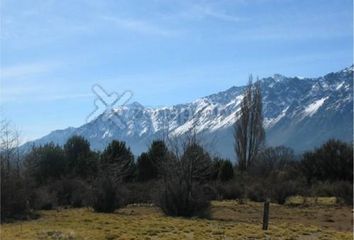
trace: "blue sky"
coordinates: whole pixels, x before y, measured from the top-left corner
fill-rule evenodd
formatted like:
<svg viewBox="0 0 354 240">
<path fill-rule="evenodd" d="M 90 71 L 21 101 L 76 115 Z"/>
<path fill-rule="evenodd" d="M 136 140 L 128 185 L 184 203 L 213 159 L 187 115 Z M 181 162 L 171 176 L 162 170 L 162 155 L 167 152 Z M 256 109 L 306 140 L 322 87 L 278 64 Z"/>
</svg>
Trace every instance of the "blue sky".
<svg viewBox="0 0 354 240">
<path fill-rule="evenodd" d="M 1 0 L 1 117 L 13 121 L 20 131 L 23 141 L 43 136 L 52 130 L 81 125 L 92 110 L 94 97 L 90 87 L 97 82 L 108 91 L 121 92 L 128 89 L 134 93 L 133 100 L 148 106 L 161 106 L 187 102 L 206 95 L 227 89 L 232 86 L 245 84 L 250 73 L 263 77 L 279 73 L 290 76 L 314 77 L 349 66 L 353 61 L 353 0 L 228 0 L 209 1 L 189 0 L 122 0 L 51 0 L 41 1 Z"/>
</svg>

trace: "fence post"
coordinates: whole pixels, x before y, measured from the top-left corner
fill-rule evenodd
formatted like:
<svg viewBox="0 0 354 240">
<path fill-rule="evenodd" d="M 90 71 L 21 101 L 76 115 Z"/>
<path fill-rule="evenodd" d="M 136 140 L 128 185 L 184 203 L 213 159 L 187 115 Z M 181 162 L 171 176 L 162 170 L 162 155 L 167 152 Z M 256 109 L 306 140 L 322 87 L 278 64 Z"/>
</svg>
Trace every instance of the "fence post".
<svg viewBox="0 0 354 240">
<path fill-rule="evenodd" d="M 261 229 L 266 230 L 268 229 L 269 217 L 269 206 L 270 202 L 269 199 L 266 199 L 265 203 L 264 201 L 263 219 L 263 228 Z"/>
</svg>

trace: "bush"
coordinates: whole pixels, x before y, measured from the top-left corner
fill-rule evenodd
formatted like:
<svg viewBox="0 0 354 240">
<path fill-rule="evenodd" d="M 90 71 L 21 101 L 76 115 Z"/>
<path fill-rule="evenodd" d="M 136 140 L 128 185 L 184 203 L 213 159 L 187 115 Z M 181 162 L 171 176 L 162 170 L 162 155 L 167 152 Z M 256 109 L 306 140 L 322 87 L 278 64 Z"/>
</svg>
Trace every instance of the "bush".
<svg viewBox="0 0 354 240">
<path fill-rule="evenodd" d="M 316 196 L 327 197 L 336 197 L 342 200 L 345 204 L 352 205 L 353 203 L 353 186 L 351 182 L 347 181 L 338 181 L 336 182 L 319 182 L 313 185 L 311 191 L 312 195 Z"/>
<path fill-rule="evenodd" d="M 157 205 L 161 208 L 164 213 L 170 216 L 181 216 L 185 217 L 198 216 L 207 216 L 209 207 L 209 202 L 206 196 L 202 190 L 202 186 L 198 184 L 190 185 L 184 181 L 177 178 L 174 179 L 170 179 L 163 183 L 160 192 L 158 199 Z"/>
<path fill-rule="evenodd" d="M 256 183 L 252 185 L 247 189 L 247 196 L 251 201 L 260 202 L 264 202 L 266 199 L 267 191 L 265 187 L 261 184 L 260 183 Z"/>
<path fill-rule="evenodd" d="M 70 137 L 64 145 L 65 158 L 66 158 L 68 165 L 67 173 L 72 173 L 76 176 L 79 176 L 85 178 L 94 175 L 97 170 L 97 155 L 90 150 L 90 143 L 86 139 L 81 136 L 73 135 L 75 136 Z"/>
<path fill-rule="evenodd" d="M 250 168 L 250 172 L 252 176 L 263 178 L 267 178 L 268 177 L 276 172 L 282 172 L 289 169 L 294 163 L 295 157 L 293 150 L 289 148 L 282 146 L 275 147 L 269 147 L 262 150 L 259 154 Z"/>
<path fill-rule="evenodd" d="M 136 165 L 135 167 L 134 156 L 129 147 L 124 142 L 113 140 L 104 150 L 101 155 L 100 166 L 105 175 L 110 177 L 116 181 L 125 182 L 130 181 L 134 176 Z"/>
<path fill-rule="evenodd" d="M 62 179 L 64 180 L 59 180 L 51 184 L 46 185 L 35 188 L 30 197 L 30 203 L 32 208 L 37 209 L 49 210 L 57 207 L 58 206 L 63 206 L 78 207 L 89 206 L 90 202 L 90 194 L 91 190 L 87 184 L 83 181 L 78 179 Z"/>
<path fill-rule="evenodd" d="M 327 182 L 317 182 L 311 186 L 310 194 L 311 196 L 324 197 L 330 197 L 334 196 L 334 192 L 333 183 Z"/>
<path fill-rule="evenodd" d="M 323 181 L 329 181 L 333 182 L 338 181 L 352 181 L 353 177 L 353 149 L 352 145 L 342 142 L 338 140 L 330 139 L 324 144 L 319 148 L 304 154 L 300 165 L 300 169 L 305 177 L 307 178 L 308 183 L 310 183 L 314 180 Z"/>
<path fill-rule="evenodd" d="M 1 174 L 1 220 L 12 218 L 16 219 L 23 218 L 27 214 L 28 210 L 27 202 L 27 198 L 24 179 L 16 174 L 15 171 L 10 170 L 10 171 Z"/>
<path fill-rule="evenodd" d="M 155 166 L 150 156 L 146 153 L 142 153 L 137 159 L 137 180 L 143 182 L 143 181 L 147 181 L 149 180 L 157 177 L 157 171 Z"/>
<path fill-rule="evenodd" d="M 172 216 L 182 216 L 186 217 L 197 216 L 206 216 L 210 205 L 208 195 L 202 190 L 206 182 L 210 177 L 212 173 L 212 163 L 209 154 L 204 150 L 202 146 L 197 143 L 195 136 L 187 140 L 184 151 L 181 157 L 176 157 L 180 154 L 168 154 L 167 158 L 161 168 L 163 174 L 162 176 L 161 185 L 156 202 L 165 214 Z"/>
<path fill-rule="evenodd" d="M 157 178 L 162 174 L 162 166 L 165 162 L 166 160 L 169 156 L 169 152 L 167 147 L 164 141 L 160 140 L 154 140 L 151 144 L 147 153 L 146 157 L 147 157 L 149 161 L 148 164 L 151 166 L 145 166 L 150 168 L 146 169 L 145 168 L 145 172 L 149 177 L 149 179 Z"/>
<path fill-rule="evenodd" d="M 127 183 L 125 186 L 127 191 L 125 195 L 126 199 L 125 200 L 126 204 L 139 203 L 152 203 L 154 199 L 152 197 L 157 195 L 157 185 L 158 185 L 156 181 L 147 181 L 149 182 L 145 182 Z"/>
<path fill-rule="evenodd" d="M 35 190 L 34 194 L 32 197 L 32 206 L 34 209 L 41 210 L 50 210 L 54 208 L 58 205 L 57 202 L 56 193 L 52 191 L 46 186 L 43 186 Z"/>
<path fill-rule="evenodd" d="M 353 184 L 350 182 L 346 181 L 342 181 L 334 183 L 335 188 L 334 189 L 334 195 L 338 198 L 342 199 L 343 200 L 345 204 L 353 206 Z"/>
<path fill-rule="evenodd" d="M 244 194 L 244 190 L 240 184 L 235 182 L 228 182 L 224 183 L 219 183 L 216 188 L 219 196 L 222 200 L 231 199 L 239 199 L 243 198 Z"/>
<path fill-rule="evenodd" d="M 121 206 L 122 202 L 123 201 L 119 201 L 118 194 L 113 182 L 109 177 L 102 177 L 97 179 L 96 186 L 94 187 L 92 207 L 97 212 L 111 213 L 112 212 Z"/>
<path fill-rule="evenodd" d="M 71 200 L 71 206 L 75 208 L 79 208 L 85 206 L 89 206 L 90 202 L 89 203 L 90 189 L 85 185 L 83 185 L 79 187 L 72 193 Z"/>
<path fill-rule="evenodd" d="M 216 187 L 215 187 L 210 184 L 206 184 L 202 186 L 202 190 L 207 200 L 216 200 L 220 199 L 220 196 Z"/>
<path fill-rule="evenodd" d="M 61 206 L 67 206 L 78 207 L 87 206 L 89 203 L 89 194 L 90 190 L 87 184 L 83 181 L 79 179 L 64 179 L 56 182 L 51 186 L 52 190 L 56 192 L 58 203 Z"/>
<path fill-rule="evenodd" d="M 219 171 L 218 175 L 218 179 L 223 182 L 228 181 L 232 179 L 234 175 L 234 172 L 232 164 L 229 160 L 224 160 L 221 165 Z"/>
<path fill-rule="evenodd" d="M 276 202 L 280 204 L 284 204 L 287 198 L 291 196 L 296 195 L 299 193 L 299 188 L 296 182 L 294 181 L 285 181 L 283 182 L 279 182 L 275 185 L 274 185 L 272 193 L 272 199 L 276 200 Z"/>
<path fill-rule="evenodd" d="M 37 147 L 33 147 L 31 151 L 25 156 L 24 162 L 26 169 L 27 174 L 35 179 L 36 183 L 40 185 L 44 185 L 55 180 L 59 179 L 66 174 L 66 160 L 65 155 L 63 150 L 60 146 L 53 143 L 49 143 L 42 146 Z"/>
<path fill-rule="evenodd" d="M 204 182 L 210 179 L 213 173 L 213 164 L 209 154 L 202 146 L 195 142 L 190 142 L 187 146 L 180 160 L 180 164 L 182 168 L 182 176 L 184 171 L 188 171 L 190 173 L 186 173 L 185 180 L 189 178 L 193 181 L 198 182 Z"/>
</svg>

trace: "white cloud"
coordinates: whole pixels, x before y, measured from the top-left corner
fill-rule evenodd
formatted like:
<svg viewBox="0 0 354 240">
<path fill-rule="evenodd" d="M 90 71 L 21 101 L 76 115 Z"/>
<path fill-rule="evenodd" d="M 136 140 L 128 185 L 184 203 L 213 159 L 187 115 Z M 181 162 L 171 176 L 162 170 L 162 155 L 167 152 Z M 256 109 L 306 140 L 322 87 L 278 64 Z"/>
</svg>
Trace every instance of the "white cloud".
<svg viewBox="0 0 354 240">
<path fill-rule="evenodd" d="M 0 70 L 0 74 L 2 81 L 10 80 L 10 79 L 23 77 L 27 77 L 35 75 L 49 72 L 53 70 L 58 67 L 58 65 L 53 63 L 29 63 L 27 64 L 17 64 L 19 65 L 1 67 Z"/>
<path fill-rule="evenodd" d="M 156 25 L 145 21 L 134 19 L 128 19 L 110 16 L 103 16 L 102 19 L 112 23 L 116 27 L 139 33 L 151 35 L 166 36 L 164 37 L 175 36 L 178 34 L 178 31 L 166 29 L 162 27 Z"/>
<path fill-rule="evenodd" d="M 196 12 L 197 15 L 201 15 L 203 17 L 210 17 L 219 20 L 229 22 L 239 22 L 243 20 L 245 20 L 244 19 L 237 16 L 228 14 L 222 11 L 216 10 L 215 7 L 210 6 L 212 5 L 195 5 L 194 8 Z"/>
<path fill-rule="evenodd" d="M 41 86 L 34 86 L 29 84 L 22 86 L 16 86 L 2 87 L 0 95 L 0 103 L 19 102 L 25 103 L 32 102 L 40 102 L 57 101 L 73 99 L 88 99 L 92 97 L 92 93 L 82 93 L 70 92 L 68 94 L 66 89 L 59 90 L 63 93 L 57 93 L 51 89 L 48 90 L 49 87 L 42 84 Z"/>
</svg>

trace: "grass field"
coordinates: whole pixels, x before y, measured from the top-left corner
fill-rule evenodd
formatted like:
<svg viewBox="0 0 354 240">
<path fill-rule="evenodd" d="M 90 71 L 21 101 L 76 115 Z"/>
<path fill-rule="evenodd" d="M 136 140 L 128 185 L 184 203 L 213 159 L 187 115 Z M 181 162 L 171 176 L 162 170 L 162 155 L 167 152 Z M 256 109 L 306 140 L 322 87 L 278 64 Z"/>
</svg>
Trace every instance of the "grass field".
<svg viewBox="0 0 354 240">
<path fill-rule="evenodd" d="M 3 224 L 1 228 L 1 239 L 68 239 L 112 239 L 202 239 L 313 239 L 353 239 L 352 233 L 352 209 L 331 204 L 324 204 L 286 206 L 271 204 L 270 209 L 270 228 L 266 231 L 261 231 L 262 204 L 251 202 L 240 204 L 235 201 L 216 201 L 212 203 L 210 219 L 202 219 L 194 218 L 190 219 L 166 217 L 156 207 L 144 205 L 130 205 L 111 214 L 94 213 L 91 209 L 84 208 L 78 209 L 68 209 L 45 211 L 40 211 L 41 217 L 35 220 Z"/>
</svg>

